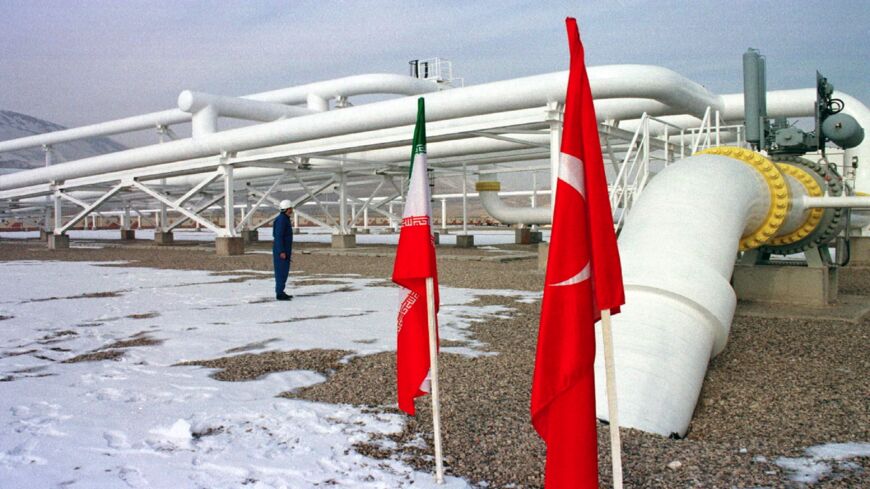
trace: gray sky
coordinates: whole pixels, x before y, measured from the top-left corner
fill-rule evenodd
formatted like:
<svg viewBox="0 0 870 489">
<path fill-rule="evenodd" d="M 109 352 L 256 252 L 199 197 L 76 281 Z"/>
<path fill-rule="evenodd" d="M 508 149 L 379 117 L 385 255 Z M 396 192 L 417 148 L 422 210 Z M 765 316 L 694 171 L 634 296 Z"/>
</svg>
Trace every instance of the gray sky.
<svg viewBox="0 0 870 489">
<path fill-rule="evenodd" d="M 281 1 L 277 0 L 221 1 L 177 0 L 0 0 L 0 108 L 22 112 L 70 127 L 174 107 L 179 92 L 187 88 L 234 96 L 354 74 L 378 72 L 406 73 L 408 60 L 438 56 L 453 60 L 455 74 L 464 77 L 466 85 L 567 69 L 568 58 L 563 17 L 577 16 L 589 66 L 628 63 L 654 64 L 668 67 L 708 87 L 714 94 L 742 91 L 741 54 L 749 47 L 759 48 L 767 58 L 769 89 L 813 87 L 817 68 L 838 88 L 870 105 L 870 81 L 868 77 L 870 9 L 866 1 L 598 1 L 548 2 L 486 1 Z"/>
</svg>

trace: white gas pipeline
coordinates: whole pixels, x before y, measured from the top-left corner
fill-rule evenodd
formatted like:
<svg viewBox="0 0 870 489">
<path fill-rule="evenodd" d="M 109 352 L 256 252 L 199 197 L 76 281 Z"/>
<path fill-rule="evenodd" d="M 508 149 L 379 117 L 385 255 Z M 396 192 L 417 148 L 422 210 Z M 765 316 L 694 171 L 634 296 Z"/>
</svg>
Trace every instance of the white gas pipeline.
<svg viewBox="0 0 870 489">
<path fill-rule="evenodd" d="M 312 104 L 312 97 L 327 100 L 340 96 L 346 97 L 369 94 L 389 94 L 414 95 L 437 91 L 441 89 L 434 83 L 406 76 L 391 74 L 367 74 L 352 76 L 248 95 L 240 98 L 246 100 L 285 104 Z M 184 110 L 176 108 L 79 127 L 0 142 L 0 152 L 12 151 L 46 145 L 52 145 L 92 137 L 105 136 L 189 122 L 193 116 Z"/>
<path fill-rule="evenodd" d="M 629 214 L 619 240 L 627 302 L 619 315 L 613 316 L 614 345 L 620 425 L 665 435 L 686 434 L 701 388 L 708 362 L 725 348 L 736 305 L 736 296 L 730 281 L 738 249 L 756 248 L 778 235 L 784 223 L 791 222 L 782 232 L 794 232 L 794 219 L 789 219 L 790 212 L 803 213 L 804 209 L 789 210 L 789 190 L 801 194 L 803 186 L 784 175 L 766 158 L 745 149 L 721 147 L 710 150 L 719 154 L 698 154 L 670 166 L 652 179 Z M 607 410 L 603 362 L 599 356 L 595 365 L 598 417 L 607 419 Z M 598 349 L 603 351 L 599 328 Z"/>
<path fill-rule="evenodd" d="M 257 148 L 413 124 L 416 112 L 416 101 L 412 96 L 268 123 L 210 134 L 195 138 L 128 150 L 6 176 L 0 182 L 0 191 L 98 174 L 126 170 L 165 163 Z M 444 91 L 427 95 L 427 121 L 434 121 L 541 106 L 564 99 L 567 72 L 559 72 Z M 701 114 L 710 106 L 719 107 L 722 102 L 699 85 L 665 68 L 637 65 L 619 65 L 591 68 L 588 73 L 595 98 L 622 98 L 629 97 L 654 99 L 671 107 L 675 113 Z M 0 145 L 0 151 L 8 150 L 8 146 Z"/>
<path fill-rule="evenodd" d="M 498 194 L 500 190 L 500 182 L 496 181 L 478 181 L 476 184 L 476 190 L 479 194 L 479 198 L 482 205 L 489 215 L 504 224 L 521 224 L 525 225 L 544 224 L 550 224 L 552 211 L 550 206 L 538 207 L 515 207 L 505 204 L 500 198 Z"/>
</svg>

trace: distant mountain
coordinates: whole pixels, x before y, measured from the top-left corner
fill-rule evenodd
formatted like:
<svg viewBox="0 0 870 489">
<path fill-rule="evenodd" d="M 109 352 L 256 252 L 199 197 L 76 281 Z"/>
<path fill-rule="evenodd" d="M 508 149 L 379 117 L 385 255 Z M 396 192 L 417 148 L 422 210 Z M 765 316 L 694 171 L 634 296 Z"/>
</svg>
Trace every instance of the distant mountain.
<svg viewBox="0 0 870 489">
<path fill-rule="evenodd" d="M 0 110 L 0 141 L 19 138 L 66 129 L 66 127 L 27 115 L 11 111 Z M 107 137 L 97 137 L 54 145 L 54 163 L 60 163 L 127 149 L 126 147 Z M 36 147 L 12 152 L 0 153 L 0 174 L 29 169 L 43 167 L 45 160 L 44 152 L 41 147 Z"/>
</svg>

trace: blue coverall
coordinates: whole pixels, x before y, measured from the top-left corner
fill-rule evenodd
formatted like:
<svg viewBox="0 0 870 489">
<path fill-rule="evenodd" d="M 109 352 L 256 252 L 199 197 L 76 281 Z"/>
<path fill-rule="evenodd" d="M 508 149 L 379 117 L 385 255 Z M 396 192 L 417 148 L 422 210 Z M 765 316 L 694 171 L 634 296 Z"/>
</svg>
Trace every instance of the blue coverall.
<svg viewBox="0 0 870 489">
<path fill-rule="evenodd" d="M 283 211 L 275 220 L 273 226 L 273 259 L 275 274 L 275 287 L 276 295 L 280 295 L 284 292 L 286 283 L 289 273 L 293 239 L 293 231 L 290 219 Z M 281 259 L 280 253 L 285 253 L 286 259 Z"/>
</svg>

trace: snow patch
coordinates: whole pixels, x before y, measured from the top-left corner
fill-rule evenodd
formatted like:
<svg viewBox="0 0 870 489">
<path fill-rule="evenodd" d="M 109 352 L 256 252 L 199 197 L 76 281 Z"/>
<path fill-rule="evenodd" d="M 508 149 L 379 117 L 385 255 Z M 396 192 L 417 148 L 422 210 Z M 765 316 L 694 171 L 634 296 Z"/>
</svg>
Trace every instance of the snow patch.
<svg viewBox="0 0 870 489">
<path fill-rule="evenodd" d="M 839 472 L 860 470 L 861 466 L 853 462 L 845 462 L 847 459 L 870 456 L 870 443 L 862 442 L 852 442 L 850 443 L 832 443 L 814 446 L 804 450 L 808 457 L 798 457 L 794 458 L 780 457 L 775 460 L 776 464 L 789 472 L 789 479 L 796 482 L 808 484 L 814 484 L 833 473 L 835 469 Z"/>
<path fill-rule="evenodd" d="M 215 369 L 175 366 L 180 362 L 275 350 L 339 349 L 361 356 L 395 350 L 396 289 L 383 286 L 383 280 L 330 274 L 328 283 L 308 280 L 316 277 L 293 274 L 290 286 L 297 298 L 288 303 L 273 301 L 271 275 L 240 282 L 227 282 L 236 275 L 104 265 L 100 263 L 16 261 L 0 263 L 0 275 L 8 285 L 0 299 L 0 315 L 9 317 L 0 329 L 0 378 L 12 378 L 0 384 L 0 477 L 5 487 L 153 487 L 266 488 L 330 486 L 361 488 L 468 488 L 466 481 L 451 476 L 443 486 L 437 486 L 431 473 L 417 471 L 397 459 L 376 460 L 355 452 L 352 445 L 401 432 L 407 419 L 399 414 L 375 413 L 354 407 L 280 398 L 275 395 L 325 381 L 323 374 L 309 371 L 276 372 L 248 382 L 221 382 L 210 377 Z M 499 295 L 525 301 L 535 300 L 537 293 L 441 288 L 441 338 L 465 342 L 455 350 L 470 355 L 487 354 L 468 332 L 472 323 L 511 313 L 506 306 L 470 306 L 479 294 Z M 115 359 L 61 363 L 70 358 L 103 351 L 112 344 L 123 354 Z M 136 346 L 135 339 L 145 335 L 161 342 Z M 241 347 L 254 348 L 236 353 L 226 352 Z"/>
</svg>

